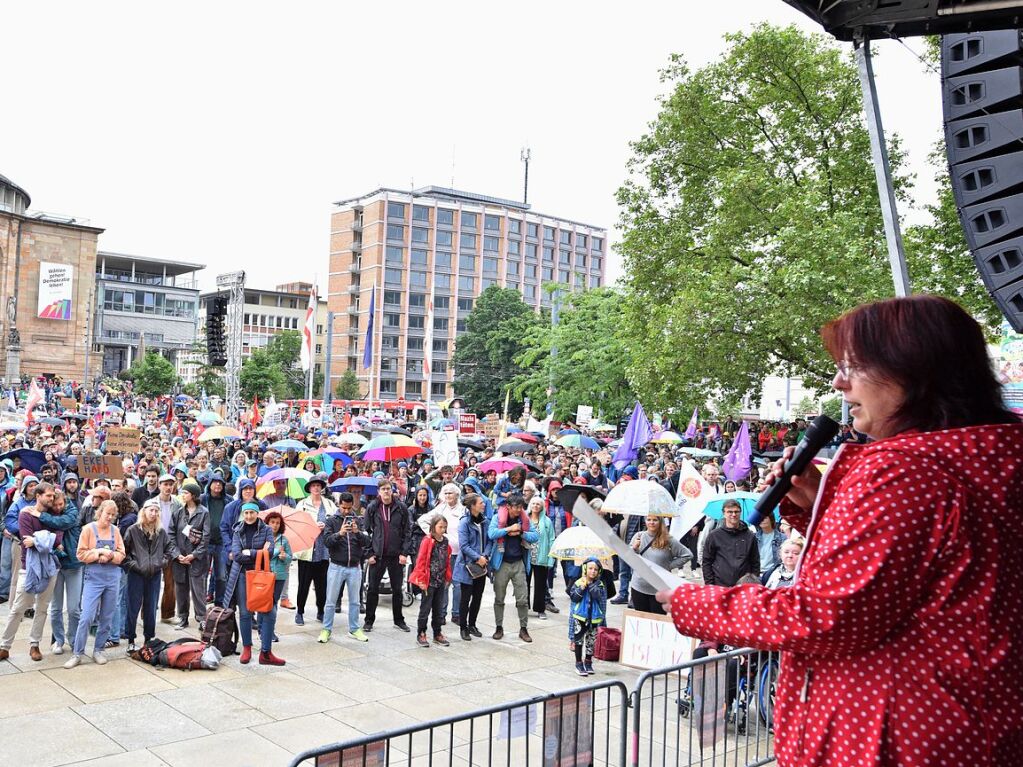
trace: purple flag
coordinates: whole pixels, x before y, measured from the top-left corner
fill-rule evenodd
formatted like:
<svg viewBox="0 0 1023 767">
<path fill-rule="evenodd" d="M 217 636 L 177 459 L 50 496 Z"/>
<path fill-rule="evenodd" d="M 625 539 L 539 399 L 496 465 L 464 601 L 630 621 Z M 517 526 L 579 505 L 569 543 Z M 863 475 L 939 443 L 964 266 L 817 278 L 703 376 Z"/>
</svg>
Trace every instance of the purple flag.
<svg viewBox="0 0 1023 767">
<path fill-rule="evenodd" d="M 363 367 L 368 368 L 372 365 L 373 351 L 373 339 L 375 308 L 375 284 L 372 290 L 368 316 L 368 322 L 365 340 L 363 359 Z"/>
<path fill-rule="evenodd" d="M 689 440 L 695 439 L 697 433 L 698 417 L 698 408 L 694 408 L 694 411 L 687 428 L 683 436 Z"/>
<path fill-rule="evenodd" d="M 748 477 L 752 466 L 752 454 L 747 422 L 744 421 L 741 426 L 732 445 L 723 462 L 723 470 L 726 477 L 730 480 L 737 482 Z"/>
<path fill-rule="evenodd" d="M 646 445 L 653 437 L 653 431 L 641 405 L 637 402 L 620 445 L 614 455 L 613 462 L 617 469 L 623 469 L 637 457 L 639 449 Z"/>
</svg>

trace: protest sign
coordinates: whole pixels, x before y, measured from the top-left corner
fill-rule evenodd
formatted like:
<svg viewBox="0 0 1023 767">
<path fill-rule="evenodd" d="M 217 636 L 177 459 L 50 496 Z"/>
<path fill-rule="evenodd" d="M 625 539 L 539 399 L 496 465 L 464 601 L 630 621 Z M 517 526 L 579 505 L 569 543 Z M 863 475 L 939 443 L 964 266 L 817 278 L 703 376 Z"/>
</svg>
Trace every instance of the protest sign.
<svg viewBox="0 0 1023 767">
<path fill-rule="evenodd" d="M 593 764 L 592 692 L 585 692 L 553 699 L 546 702 L 544 710 L 544 767 L 580 767 Z"/>
<path fill-rule="evenodd" d="M 477 427 L 477 416 L 472 413 L 461 413 L 458 417 L 458 429 L 460 434 L 475 434 Z"/>
<path fill-rule="evenodd" d="M 491 413 L 486 416 L 484 420 L 484 433 L 487 439 L 497 439 L 500 435 L 501 430 L 500 417 L 497 413 Z"/>
<path fill-rule="evenodd" d="M 692 640 L 678 633 L 671 618 L 667 616 L 630 610 L 625 610 L 623 620 L 621 655 L 620 662 L 625 665 L 648 670 L 679 665 L 692 659 Z"/>
<path fill-rule="evenodd" d="M 435 431 L 430 432 L 433 455 L 434 465 L 438 467 L 445 466 L 457 466 L 460 462 L 458 443 L 458 434 L 453 431 Z"/>
<path fill-rule="evenodd" d="M 582 426 L 589 424 L 592 419 L 593 411 L 593 407 L 585 405 L 578 405 L 577 408 L 576 421 L 577 425 Z"/>
<path fill-rule="evenodd" d="M 81 479 L 120 479 L 124 477 L 122 459 L 118 456 L 83 454 L 78 457 L 79 474 Z"/>
<path fill-rule="evenodd" d="M 140 427 L 142 424 L 142 414 L 136 411 L 125 413 L 125 418 L 124 420 L 126 425 L 131 426 Z"/>
<path fill-rule="evenodd" d="M 73 397 L 66 397 L 62 396 L 57 400 L 62 408 L 69 411 L 76 411 L 78 407 L 78 401 Z"/>
<path fill-rule="evenodd" d="M 130 427 L 109 427 L 106 432 L 105 448 L 107 452 L 134 453 L 139 450 L 141 437 L 141 430 Z"/>
</svg>

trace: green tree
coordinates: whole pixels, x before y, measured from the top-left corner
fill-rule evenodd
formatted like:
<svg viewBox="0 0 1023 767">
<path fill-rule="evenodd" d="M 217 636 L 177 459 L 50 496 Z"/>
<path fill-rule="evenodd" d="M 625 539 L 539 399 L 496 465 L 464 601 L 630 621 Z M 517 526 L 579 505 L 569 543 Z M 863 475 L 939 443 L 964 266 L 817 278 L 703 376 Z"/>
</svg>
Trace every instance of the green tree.
<svg viewBox="0 0 1023 767">
<path fill-rule="evenodd" d="M 283 372 L 276 362 L 265 349 L 255 349 L 241 367 L 239 379 L 239 384 L 242 396 L 245 400 L 250 401 L 257 395 L 261 401 L 267 400 L 272 392 L 276 396 L 285 396 L 287 392 L 287 382 Z"/>
<path fill-rule="evenodd" d="M 823 399 L 823 410 L 822 414 L 826 415 L 837 422 L 841 422 L 842 412 L 842 398 L 839 396 L 832 396 Z"/>
<path fill-rule="evenodd" d="M 768 373 L 801 375 L 811 385 L 825 386 L 833 370 L 816 334 L 823 323 L 858 303 L 890 295 L 892 288 L 857 73 L 849 57 L 821 36 L 761 24 L 751 32 L 727 36 L 729 48 L 718 61 L 693 71 L 677 56 L 662 76 L 669 89 L 647 134 L 634 143 L 629 179 L 619 191 L 627 294 L 624 322 L 628 324 L 630 378 L 647 408 L 687 413 L 711 392 L 725 398 L 757 396 Z M 891 152 L 896 188 L 902 195 L 907 185 L 896 141 Z"/>
<path fill-rule="evenodd" d="M 619 320 L 619 312 L 623 297 L 619 291 L 608 287 L 570 294 L 562 299 L 557 326 L 542 322 L 535 325 L 529 335 L 523 339 L 527 348 L 515 359 L 524 371 L 516 381 L 516 393 L 531 397 L 534 412 L 543 413 L 553 385 L 555 419 L 574 420 L 578 405 L 589 405 L 606 420 L 616 419 L 633 404 L 635 397 L 626 375 L 628 359 L 624 330 Z M 552 346 L 556 347 L 557 355 L 550 355 Z"/>
<path fill-rule="evenodd" d="M 208 354 L 205 339 L 198 339 L 192 347 L 189 353 L 189 359 L 182 364 L 193 371 L 195 378 L 194 383 L 185 386 L 184 391 L 191 396 L 200 396 L 205 391 L 207 395 L 224 398 L 226 389 L 224 378 L 224 368 L 219 366 L 213 366 L 208 363 Z"/>
<path fill-rule="evenodd" d="M 352 369 L 346 370 L 337 384 L 335 392 L 338 399 L 345 400 L 354 400 L 360 398 L 360 384 L 356 373 Z"/>
<path fill-rule="evenodd" d="M 286 383 L 285 396 L 292 398 L 304 398 L 306 394 L 306 371 L 301 370 L 300 363 L 302 337 L 300 331 L 290 330 L 285 330 L 274 335 L 267 344 L 266 351 L 269 357 L 282 373 Z"/>
<path fill-rule="evenodd" d="M 525 339 L 530 337 L 542 320 L 522 299 L 520 293 L 514 289 L 491 286 L 481 293 L 466 321 L 466 330 L 458 339 L 453 360 L 455 368 L 454 384 L 456 393 L 463 398 L 469 411 L 480 413 L 502 412 L 506 387 L 512 387 L 523 371 L 516 359 L 527 348 Z M 514 410 L 521 408 L 521 394 L 513 393 Z"/>
<path fill-rule="evenodd" d="M 145 358 L 133 366 L 132 371 L 135 391 L 147 397 L 169 395 L 179 379 L 172 363 L 156 351 L 146 352 Z"/>
</svg>

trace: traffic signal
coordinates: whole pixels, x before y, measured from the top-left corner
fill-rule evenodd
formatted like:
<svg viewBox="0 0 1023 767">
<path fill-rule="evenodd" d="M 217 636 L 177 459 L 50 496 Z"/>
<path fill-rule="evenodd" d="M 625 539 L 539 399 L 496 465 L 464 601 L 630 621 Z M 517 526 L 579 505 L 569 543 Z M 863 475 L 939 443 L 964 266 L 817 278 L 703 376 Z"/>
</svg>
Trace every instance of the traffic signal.
<svg viewBox="0 0 1023 767">
<path fill-rule="evenodd" d="M 206 302 L 206 336 L 208 363 L 212 366 L 223 367 L 227 365 L 227 349 L 225 333 L 225 326 L 228 309 L 228 301 L 226 297 L 216 296 Z"/>
</svg>

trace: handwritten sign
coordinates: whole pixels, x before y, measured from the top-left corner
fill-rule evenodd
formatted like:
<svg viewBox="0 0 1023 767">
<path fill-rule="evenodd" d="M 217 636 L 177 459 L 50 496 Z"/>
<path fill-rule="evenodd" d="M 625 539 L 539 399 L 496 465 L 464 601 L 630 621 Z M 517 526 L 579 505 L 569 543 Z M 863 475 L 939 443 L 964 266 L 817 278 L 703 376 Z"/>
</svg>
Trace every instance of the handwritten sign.
<svg viewBox="0 0 1023 767">
<path fill-rule="evenodd" d="M 475 434 L 477 427 L 477 416 L 473 413 L 460 413 L 458 417 L 458 428 L 460 434 Z"/>
<path fill-rule="evenodd" d="M 122 458 L 118 456 L 85 454 L 78 456 L 79 475 L 84 479 L 120 479 L 124 477 Z"/>
<path fill-rule="evenodd" d="M 622 636 L 621 664 L 648 670 L 673 666 L 688 662 L 692 656 L 692 640 L 679 634 L 672 621 L 668 616 L 629 610 L 624 612 Z"/>
<path fill-rule="evenodd" d="M 500 425 L 500 416 L 496 413 L 491 413 L 486 416 L 484 420 L 484 433 L 487 439 L 497 439 L 500 435 L 501 428 Z"/>
<path fill-rule="evenodd" d="M 58 401 L 62 408 L 69 411 L 76 411 L 78 408 L 78 401 L 73 397 L 67 397 L 61 396 Z"/>
<path fill-rule="evenodd" d="M 106 436 L 105 447 L 107 452 L 133 453 L 139 451 L 141 436 L 141 430 L 130 427 L 112 427 L 107 429 Z"/>
</svg>

